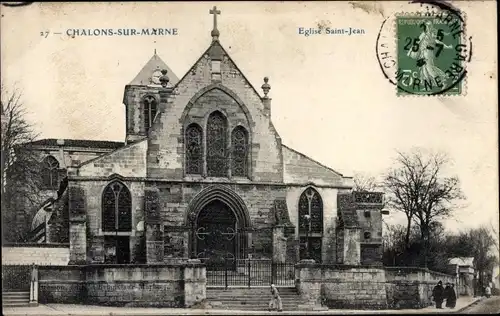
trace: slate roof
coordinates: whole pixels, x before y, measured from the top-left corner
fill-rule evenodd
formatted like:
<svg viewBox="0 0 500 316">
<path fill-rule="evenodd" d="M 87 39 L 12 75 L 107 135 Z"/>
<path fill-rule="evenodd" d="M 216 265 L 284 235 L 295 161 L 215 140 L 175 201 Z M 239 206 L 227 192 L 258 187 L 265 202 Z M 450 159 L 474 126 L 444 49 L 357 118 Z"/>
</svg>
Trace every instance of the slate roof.
<svg viewBox="0 0 500 316">
<path fill-rule="evenodd" d="M 179 79 L 176 75 L 170 68 L 155 52 L 155 53 L 142 69 L 137 75 L 128 85 L 149 85 L 151 84 L 150 80 L 152 75 L 155 70 L 161 70 L 165 69 L 169 72 L 166 73 L 170 80 L 168 86 L 177 84 Z"/>
<path fill-rule="evenodd" d="M 93 140 L 77 139 L 63 139 L 64 143 L 63 147 L 77 147 L 92 148 L 115 149 L 120 148 L 126 144 L 122 142 L 108 141 Z M 37 140 L 26 144 L 38 146 L 58 146 L 58 139 L 40 139 L 42 140 Z"/>
</svg>

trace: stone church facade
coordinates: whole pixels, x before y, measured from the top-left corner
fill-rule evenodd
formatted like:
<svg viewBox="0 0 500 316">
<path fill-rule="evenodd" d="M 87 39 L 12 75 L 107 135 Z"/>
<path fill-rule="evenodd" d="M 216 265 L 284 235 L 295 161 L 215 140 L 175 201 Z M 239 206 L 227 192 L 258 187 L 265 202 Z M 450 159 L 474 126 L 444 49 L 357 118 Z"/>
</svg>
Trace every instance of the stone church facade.
<svg viewBox="0 0 500 316">
<path fill-rule="evenodd" d="M 51 161 L 66 172 L 65 202 L 67 209 L 71 264 L 125 263 L 158 263 L 190 258 L 217 260 L 224 259 L 272 259 L 276 262 L 296 262 L 307 257 L 326 264 L 344 263 L 349 264 L 371 263 L 381 264 L 382 242 L 381 218 L 382 194 L 370 195 L 371 201 L 352 193 L 353 180 L 284 145 L 271 119 L 270 79 L 264 78 L 261 95 L 246 78 L 219 41 L 219 31 L 214 27 L 211 44 L 180 80 L 156 53 L 124 90 L 123 102 L 126 108 L 126 135 L 124 143 L 88 143 L 85 150 L 81 148 L 64 149 L 61 141 L 56 142 L 52 152 L 45 148 L 39 148 Z M 82 150 L 96 154 L 83 159 Z"/>
</svg>

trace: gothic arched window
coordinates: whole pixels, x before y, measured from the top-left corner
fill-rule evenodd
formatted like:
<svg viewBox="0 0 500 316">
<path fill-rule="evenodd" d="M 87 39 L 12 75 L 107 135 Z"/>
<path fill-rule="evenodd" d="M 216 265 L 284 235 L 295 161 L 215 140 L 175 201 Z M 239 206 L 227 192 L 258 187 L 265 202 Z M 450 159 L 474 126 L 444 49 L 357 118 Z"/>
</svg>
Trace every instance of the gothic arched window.
<svg viewBox="0 0 500 316">
<path fill-rule="evenodd" d="M 226 177 L 227 175 L 227 128 L 227 121 L 221 112 L 216 111 L 209 115 L 207 123 L 207 170 L 208 176 L 221 177 Z"/>
<path fill-rule="evenodd" d="M 308 256 L 317 262 L 321 262 L 321 246 L 322 242 L 321 239 L 323 231 L 323 205 L 321 197 L 315 189 L 311 188 L 307 188 L 301 195 L 299 199 L 299 231 L 301 242 L 305 246 L 301 251 L 301 258 Z"/>
<path fill-rule="evenodd" d="M 59 163 L 55 157 L 51 156 L 46 156 L 42 162 L 42 168 L 41 172 L 42 178 L 42 187 L 50 189 L 58 189 L 59 183 Z"/>
<path fill-rule="evenodd" d="M 200 126 L 196 124 L 190 124 L 186 130 L 185 136 L 186 152 L 186 174 L 202 174 L 203 168 L 203 135 L 202 130 Z"/>
<path fill-rule="evenodd" d="M 132 217 L 131 194 L 127 187 L 123 183 L 116 181 L 109 184 L 105 189 L 103 193 L 102 204 L 102 230 L 108 232 L 129 232 L 132 228 Z"/>
<path fill-rule="evenodd" d="M 244 127 L 238 125 L 232 132 L 231 138 L 232 154 L 232 163 L 231 168 L 232 176 L 247 176 L 247 166 L 248 144 L 248 136 L 247 132 Z"/>
<path fill-rule="evenodd" d="M 156 99 L 152 96 L 148 95 L 143 98 L 144 112 L 144 125 L 146 132 L 152 126 L 154 118 L 155 118 L 157 111 L 157 103 Z"/>
<path fill-rule="evenodd" d="M 323 205 L 321 197 L 317 191 L 313 188 L 309 188 L 304 191 L 300 197 L 299 202 L 299 231 L 304 232 L 308 229 L 310 233 L 323 233 Z M 310 216 L 309 226 L 306 221 L 305 218 L 306 215 Z"/>
</svg>

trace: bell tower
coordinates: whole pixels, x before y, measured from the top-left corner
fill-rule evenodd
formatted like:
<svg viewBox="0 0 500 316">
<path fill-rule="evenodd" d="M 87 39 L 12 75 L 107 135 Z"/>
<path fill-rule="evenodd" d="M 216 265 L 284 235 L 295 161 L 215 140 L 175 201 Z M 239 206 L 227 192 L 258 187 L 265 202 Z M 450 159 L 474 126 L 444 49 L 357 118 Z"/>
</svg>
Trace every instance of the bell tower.
<svg viewBox="0 0 500 316">
<path fill-rule="evenodd" d="M 162 79 L 168 78 L 167 87 L 173 87 L 179 80 L 175 74 L 161 58 L 157 54 L 155 49 L 154 54 L 137 75 L 125 88 L 123 102 L 126 108 L 126 143 L 134 142 L 147 137 L 148 131 L 159 112 L 159 108 L 160 98 L 159 91 L 164 83 Z"/>
</svg>

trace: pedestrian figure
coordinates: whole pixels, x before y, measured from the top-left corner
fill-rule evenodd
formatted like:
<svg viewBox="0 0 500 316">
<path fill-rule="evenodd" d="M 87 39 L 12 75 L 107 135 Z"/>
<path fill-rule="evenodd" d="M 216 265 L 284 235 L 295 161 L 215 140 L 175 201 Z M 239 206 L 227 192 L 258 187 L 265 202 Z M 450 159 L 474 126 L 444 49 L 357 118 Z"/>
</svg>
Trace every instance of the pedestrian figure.
<svg viewBox="0 0 500 316">
<path fill-rule="evenodd" d="M 450 298 L 451 287 L 449 282 L 447 282 L 445 287 L 444 290 L 444 297 L 442 298 L 446 299 L 446 307 L 450 307 L 450 302 L 449 298 Z"/>
<path fill-rule="evenodd" d="M 488 299 L 491 295 L 491 289 L 489 285 L 487 285 L 485 289 L 485 294 Z"/>
<path fill-rule="evenodd" d="M 269 303 L 269 311 L 276 310 L 279 312 L 281 312 L 283 308 L 282 305 L 282 301 L 278 291 L 274 284 L 271 284 L 271 299 Z"/>
<path fill-rule="evenodd" d="M 448 293 L 446 297 L 446 306 L 453 309 L 456 305 L 457 298 L 453 283 L 451 283 L 450 286 Z"/>
<path fill-rule="evenodd" d="M 444 296 L 444 289 L 442 285 L 442 281 L 439 281 L 437 285 L 433 288 L 432 295 L 434 300 L 436 304 L 436 308 L 438 309 L 442 309 L 442 305 Z"/>
</svg>

